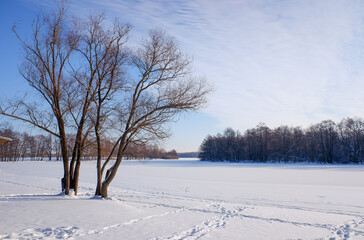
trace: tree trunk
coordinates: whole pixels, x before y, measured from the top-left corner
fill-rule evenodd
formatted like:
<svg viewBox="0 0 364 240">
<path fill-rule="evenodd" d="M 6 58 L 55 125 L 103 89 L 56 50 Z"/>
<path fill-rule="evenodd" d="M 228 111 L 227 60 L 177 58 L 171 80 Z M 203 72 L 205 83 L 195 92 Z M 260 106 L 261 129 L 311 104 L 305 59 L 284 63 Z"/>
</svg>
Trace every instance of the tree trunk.
<svg viewBox="0 0 364 240">
<path fill-rule="evenodd" d="M 106 173 L 105 180 L 102 184 L 101 187 L 101 194 L 100 194 L 103 198 L 107 198 L 108 196 L 108 189 L 107 189 L 113 178 L 114 175 L 115 177 L 115 172 L 111 178 L 110 177 L 111 174 L 114 168 L 114 166 L 109 169 L 108 169 Z"/>
<path fill-rule="evenodd" d="M 72 156 L 69 169 L 70 177 L 70 189 L 74 189 L 75 183 L 74 175 L 75 169 L 75 165 L 76 159 L 73 153 Z"/>
<path fill-rule="evenodd" d="M 70 190 L 70 182 L 69 167 L 68 158 L 66 154 L 62 154 L 63 156 L 64 175 L 64 186 L 65 194 L 68 195 Z"/>
<path fill-rule="evenodd" d="M 64 174 L 64 190 L 66 195 L 68 195 L 70 190 L 70 182 L 69 165 L 69 161 L 68 157 L 67 146 L 66 137 L 64 129 L 63 121 L 62 119 L 58 119 L 59 123 L 59 128 L 61 139 L 60 137 L 61 151 L 63 160 Z"/>
<path fill-rule="evenodd" d="M 73 179 L 74 183 L 74 188 L 75 194 L 76 196 L 78 192 L 78 188 L 79 174 L 81 162 L 81 160 L 80 156 L 79 156 L 76 163 L 76 166 Z"/>
<path fill-rule="evenodd" d="M 104 182 L 102 185 L 101 194 L 102 198 L 107 198 L 108 196 L 108 186 L 109 184 Z"/>
<path fill-rule="evenodd" d="M 101 165 L 101 161 L 99 162 L 98 160 L 97 167 L 97 184 L 96 188 L 95 195 L 102 195 L 102 180 Z"/>
<path fill-rule="evenodd" d="M 80 146 L 80 135 L 79 131 L 78 131 L 75 142 L 74 147 L 72 152 L 72 156 L 70 164 L 70 187 L 71 189 L 75 189 L 75 182 L 78 180 L 76 179 L 75 178 L 75 166 L 78 156 L 78 154 L 77 156 Z"/>
<path fill-rule="evenodd" d="M 119 148 L 116 161 L 113 166 L 109 169 L 107 171 L 105 177 L 105 179 L 102 184 L 101 195 L 104 199 L 105 198 L 108 196 L 108 189 L 107 189 L 112 180 L 113 180 L 122 161 L 122 158 L 124 154 L 124 152 L 128 144 L 129 143 L 126 143 L 122 144 L 122 143 L 124 139 L 122 139 L 120 144 L 119 147 Z"/>
<path fill-rule="evenodd" d="M 99 92 L 99 96 L 98 94 L 99 100 L 97 111 L 97 116 L 95 125 L 94 129 L 95 129 L 96 140 L 97 146 L 97 183 L 95 195 L 102 195 L 102 177 L 103 173 L 102 169 L 101 145 L 101 140 L 99 132 L 100 120 L 100 110 L 102 102 L 101 103 L 100 90 Z M 106 194 L 107 196 L 107 191 Z"/>
</svg>

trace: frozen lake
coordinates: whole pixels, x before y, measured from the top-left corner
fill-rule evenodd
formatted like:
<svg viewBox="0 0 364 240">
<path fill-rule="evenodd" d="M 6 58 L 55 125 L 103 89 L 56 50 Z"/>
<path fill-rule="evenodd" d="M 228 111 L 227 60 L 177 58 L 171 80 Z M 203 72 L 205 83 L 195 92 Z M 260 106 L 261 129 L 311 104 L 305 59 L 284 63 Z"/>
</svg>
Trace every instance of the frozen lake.
<svg viewBox="0 0 364 240">
<path fill-rule="evenodd" d="M 112 183 L 109 189 L 110 200 L 94 199 L 93 195 L 96 181 L 96 162 L 83 162 L 81 168 L 79 197 L 59 196 L 62 162 L 28 162 L 0 163 L 0 239 L 170 239 L 364 239 L 364 165 L 257 164 L 201 162 L 194 159 L 181 160 L 126 161 L 122 163 L 117 176 Z"/>
</svg>

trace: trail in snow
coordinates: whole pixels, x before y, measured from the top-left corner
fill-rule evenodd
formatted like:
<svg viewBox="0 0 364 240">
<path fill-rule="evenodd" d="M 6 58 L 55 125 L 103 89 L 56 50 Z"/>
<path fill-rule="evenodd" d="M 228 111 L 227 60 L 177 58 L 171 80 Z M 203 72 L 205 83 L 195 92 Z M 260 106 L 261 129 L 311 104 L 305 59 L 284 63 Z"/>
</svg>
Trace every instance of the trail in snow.
<svg viewBox="0 0 364 240">
<path fill-rule="evenodd" d="M 0 179 L 0 182 L 9 184 L 16 185 L 20 186 L 33 188 L 45 190 L 49 190 L 58 191 L 57 189 L 47 187 L 43 187 L 35 185 L 23 183 L 12 181 Z"/>
<path fill-rule="evenodd" d="M 78 237 L 99 234 L 112 229 L 119 228 L 156 218 L 162 218 L 168 215 L 177 214 L 184 211 L 195 211 L 203 213 L 210 213 L 215 214 L 215 217 L 206 220 L 201 223 L 183 231 L 174 233 L 168 236 L 163 236 L 150 238 L 154 240 L 171 239 L 199 239 L 212 231 L 217 231 L 226 226 L 230 218 L 238 217 L 243 221 L 250 218 L 268 222 L 277 222 L 299 226 L 306 226 L 331 230 L 332 234 L 326 239 L 347 239 L 358 236 L 364 237 L 364 232 L 360 230 L 355 230 L 364 226 L 364 218 L 355 214 L 356 219 L 351 220 L 344 224 L 337 226 L 326 224 L 314 224 L 302 222 L 289 221 L 277 218 L 267 218 L 256 216 L 243 214 L 244 209 L 253 207 L 251 206 L 242 206 L 232 203 L 232 209 L 220 206 L 227 202 L 213 202 L 193 207 L 180 207 L 179 205 L 167 204 L 157 201 L 149 202 L 148 199 L 163 200 L 167 199 L 172 200 L 178 200 L 167 194 L 149 193 L 133 191 L 123 189 L 116 193 L 118 196 L 133 193 L 134 195 L 128 195 L 135 197 L 135 194 L 139 194 L 145 196 L 145 201 L 137 201 L 137 203 L 150 204 L 159 207 L 169 208 L 174 210 L 135 219 L 131 219 L 125 222 L 106 226 L 97 229 L 89 230 L 81 229 L 77 227 L 66 226 L 51 228 L 26 229 L 23 233 L 13 233 L 6 235 L 0 235 L 0 239 L 73 239 Z M 22 198 L 33 199 L 52 197 L 58 196 L 47 193 L 43 194 L 12 194 L 0 196 L 0 201 L 22 199 Z M 189 197 L 186 198 L 179 196 L 179 200 L 191 200 L 194 202 L 209 202 L 209 199 L 197 199 Z M 114 201 L 129 202 L 135 202 L 129 198 L 120 199 L 114 198 Z M 81 198 L 90 195 L 87 193 L 81 193 Z M 340 213 L 324 212 L 331 214 L 342 214 Z M 27 184 L 28 187 L 38 187 Z M 300 210 L 306 211 L 309 209 L 301 209 Z M 17 184 L 12 181 L 11 184 Z M 17 185 L 26 185 L 20 183 Z M 316 211 L 312 209 L 308 211 Z M 284 208 L 286 206 L 279 206 Z M 271 204 L 266 205 L 271 206 Z"/>
<path fill-rule="evenodd" d="M 226 210 L 223 206 L 221 209 L 221 213 L 217 216 L 213 218 L 209 219 L 198 225 L 196 225 L 191 228 L 181 232 L 175 233 L 170 236 L 157 237 L 150 239 L 153 240 L 159 240 L 172 239 L 176 240 L 181 239 L 188 239 L 186 238 L 194 239 L 198 239 L 202 237 L 211 231 L 215 231 L 219 229 L 224 227 L 228 222 L 229 219 L 237 216 L 245 209 L 241 207 L 239 207 L 233 210 Z"/>
<path fill-rule="evenodd" d="M 128 228 L 140 229 L 151 223 L 165 222 L 185 216 L 198 213 L 201 219 L 197 221 L 192 221 L 181 229 L 171 227 L 170 232 L 158 234 L 158 229 L 147 238 L 152 240 L 173 239 L 200 239 L 209 236 L 215 232 L 220 232 L 237 222 L 242 226 L 248 221 L 253 220 L 257 222 L 271 225 L 278 224 L 284 224 L 285 226 L 304 227 L 315 229 L 322 229 L 330 233 L 321 236 L 322 239 L 335 240 L 364 239 L 364 206 L 357 204 L 347 204 L 339 202 L 330 202 L 326 204 L 318 202 L 296 201 L 281 201 L 269 199 L 262 197 L 245 197 L 225 199 L 215 199 L 209 196 L 197 196 L 181 193 L 161 191 L 144 191 L 137 189 L 116 186 L 111 188 L 113 198 L 103 204 L 123 204 L 143 210 L 143 215 L 136 217 L 131 216 L 128 220 L 107 224 L 92 228 L 76 226 L 56 226 L 40 228 L 25 228 L 20 232 L 0 234 L 0 239 L 76 239 L 80 237 L 93 239 L 102 238 L 103 234 L 123 232 Z M 24 194 L 0 194 L 0 202 L 4 203 L 39 200 L 46 201 L 51 199 L 78 201 L 88 200 L 93 197 L 93 184 L 81 182 L 77 199 L 73 199 L 59 194 L 52 194 L 60 190 L 30 182 L 23 182 L 14 178 L 10 180 L 0 179 L 0 182 L 4 185 L 20 186 L 37 190 L 46 190 L 48 193 Z M 323 221 L 317 222 L 294 216 L 292 213 L 308 215 L 322 213 L 334 217 L 345 217 L 346 221 L 336 224 Z M 270 216 L 260 209 L 269 208 L 278 213 L 285 211 L 287 215 L 283 214 Z M 91 203 L 98 201 L 87 201 Z"/>
<path fill-rule="evenodd" d="M 145 221 L 150 219 L 163 217 L 168 215 L 175 214 L 185 211 L 196 211 L 203 212 L 207 211 L 205 209 L 209 207 L 215 205 L 213 203 L 209 204 L 200 206 L 197 206 L 193 208 L 179 208 L 175 206 L 171 206 L 178 209 L 171 211 L 167 211 L 160 214 L 151 215 L 143 217 L 144 218 L 132 219 L 127 221 L 123 223 L 106 226 L 98 229 L 92 230 L 90 230 L 85 233 L 83 233 L 76 236 L 82 236 L 94 234 L 99 234 L 103 233 L 103 232 L 114 228 L 118 228 L 138 223 L 139 222 Z"/>
</svg>

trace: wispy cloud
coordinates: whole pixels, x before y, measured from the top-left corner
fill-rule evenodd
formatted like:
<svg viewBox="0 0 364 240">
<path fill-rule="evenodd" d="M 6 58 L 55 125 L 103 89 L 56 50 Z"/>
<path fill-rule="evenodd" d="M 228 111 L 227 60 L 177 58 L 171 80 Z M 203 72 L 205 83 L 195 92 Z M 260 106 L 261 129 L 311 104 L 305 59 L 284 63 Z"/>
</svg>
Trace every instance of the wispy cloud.
<svg viewBox="0 0 364 240">
<path fill-rule="evenodd" d="M 264 122 L 271 126 L 276 126 L 280 124 L 304 125 L 330 118 L 336 120 L 346 116 L 364 116 L 364 110 L 364 57 L 364 30 L 363 26 L 364 12 L 364 2 L 359 0 L 326 0 L 321 1 L 311 0 L 306 1 L 268 0 L 249 1 L 231 0 L 224 1 L 214 0 L 203 0 L 167 1 L 159 0 L 149 1 L 81 0 L 71 4 L 72 9 L 80 13 L 96 9 L 103 10 L 109 15 L 131 23 L 135 26 L 134 37 L 135 42 L 150 28 L 159 27 L 164 28 L 178 39 L 183 47 L 194 59 L 198 74 L 204 75 L 215 85 L 216 91 L 210 98 L 210 103 L 205 112 L 217 118 L 221 127 L 230 126 L 242 130 L 253 126 L 259 122 Z"/>
</svg>

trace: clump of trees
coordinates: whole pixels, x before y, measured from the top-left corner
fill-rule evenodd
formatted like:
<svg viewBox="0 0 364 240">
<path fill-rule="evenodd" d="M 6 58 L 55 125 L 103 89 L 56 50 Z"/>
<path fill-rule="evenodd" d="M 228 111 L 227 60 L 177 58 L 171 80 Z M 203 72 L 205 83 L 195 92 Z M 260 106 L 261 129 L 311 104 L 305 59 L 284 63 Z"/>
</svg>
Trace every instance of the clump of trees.
<svg viewBox="0 0 364 240">
<path fill-rule="evenodd" d="M 57 11 L 38 16 L 34 21 L 32 27 L 32 34 L 28 41 L 19 34 L 14 25 L 13 30 L 25 51 L 24 61 L 20 68 L 20 73 L 34 91 L 35 97 L 10 101 L 6 105 L 4 100 L 0 106 L 1 115 L 22 121 L 47 132 L 59 140 L 64 171 L 63 182 L 65 194 L 69 194 L 72 188 L 77 195 L 80 168 L 87 144 L 92 139 L 95 143 L 97 151 L 97 179 L 95 195 L 108 196 L 107 189 L 114 178 L 129 146 L 133 144 L 145 144 L 170 136 L 166 123 L 173 121 L 179 113 L 200 109 L 206 102 L 206 96 L 211 90 L 204 79 L 193 75 L 191 71 L 193 61 L 181 51 L 176 40 L 160 29 L 151 30 L 137 49 L 128 47 L 128 42 L 131 26 L 115 20 L 112 24 L 105 24 L 104 15 L 91 15 L 85 19 L 79 19 L 68 17 L 64 1 L 59 1 Z M 112 139 L 112 147 L 106 150 L 102 139 Z M 75 136 L 70 144 L 68 136 Z M 106 161 L 101 155 L 107 151 Z M 110 160 L 115 156 L 115 162 Z"/>
<path fill-rule="evenodd" d="M 14 161 L 23 160 L 26 158 L 33 160 L 37 160 L 41 161 L 43 160 L 52 158 L 52 155 L 56 153 L 59 148 L 59 143 L 54 142 L 51 137 L 42 135 L 33 136 L 25 133 L 19 133 L 15 131 L 9 127 L 0 127 L 0 135 L 6 137 L 11 138 L 12 141 L 0 145 L 0 161 Z"/>
<path fill-rule="evenodd" d="M 360 118 L 346 118 L 337 123 L 330 120 L 326 120 L 305 129 L 298 127 L 281 126 L 273 129 L 268 128 L 264 123 L 260 123 L 254 128 L 246 130 L 243 134 L 228 127 L 222 134 L 206 137 L 200 147 L 200 159 L 212 161 L 226 161 L 239 162 L 244 161 L 267 162 L 302 162 L 325 163 L 363 163 L 364 155 L 364 120 Z"/>
<path fill-rule="evenodd" d="M 130 144 L 125 152 L 125 158 L 128 159 L 178 159 L 178 155 L 176 151 L 176 150 L 167 151 L 162 148 L 161 148 L 156 144 L 145 144 L 139 145 L 135 144 Z"/>
<path fill-rule="evenodd" d="M 30 160 L 34 161 L 53 160 L 61 160 L 59 139 L 55 138 L 50 135 L 46 136 L 42 134 L 35 135 L 31 135 L 27 133 L 21 133 L 14 131 L 12 127 L 8 126 L 0 126 L 0 136 L 11 138 L 13 141 L 0 145 L 0 161 L 4 162 L 9 161 L 19 161 Z M 130 144 L 126 150 L 124 159 L 128 160 L 133 159 L 179 159 L 176 150 L 166 151 L 155 144 L 144 144 L 140 145 L 134 144 Z M 82 160 L 84 161 L 97 159 L 97 150 L 95 141 L 87 141 L 84 148 Z M 104 160 L 107 157 L 113 146 L 113 142 L 107 139 L 103 139 L 101 142 L 103 151 L 101 155 Z M 71 150 L 74 142 L 75 136 L 67 136 L 69 145 L 67 149 Z M 113 157 L 116 157 L 114 153 Z"/>
</svg>

